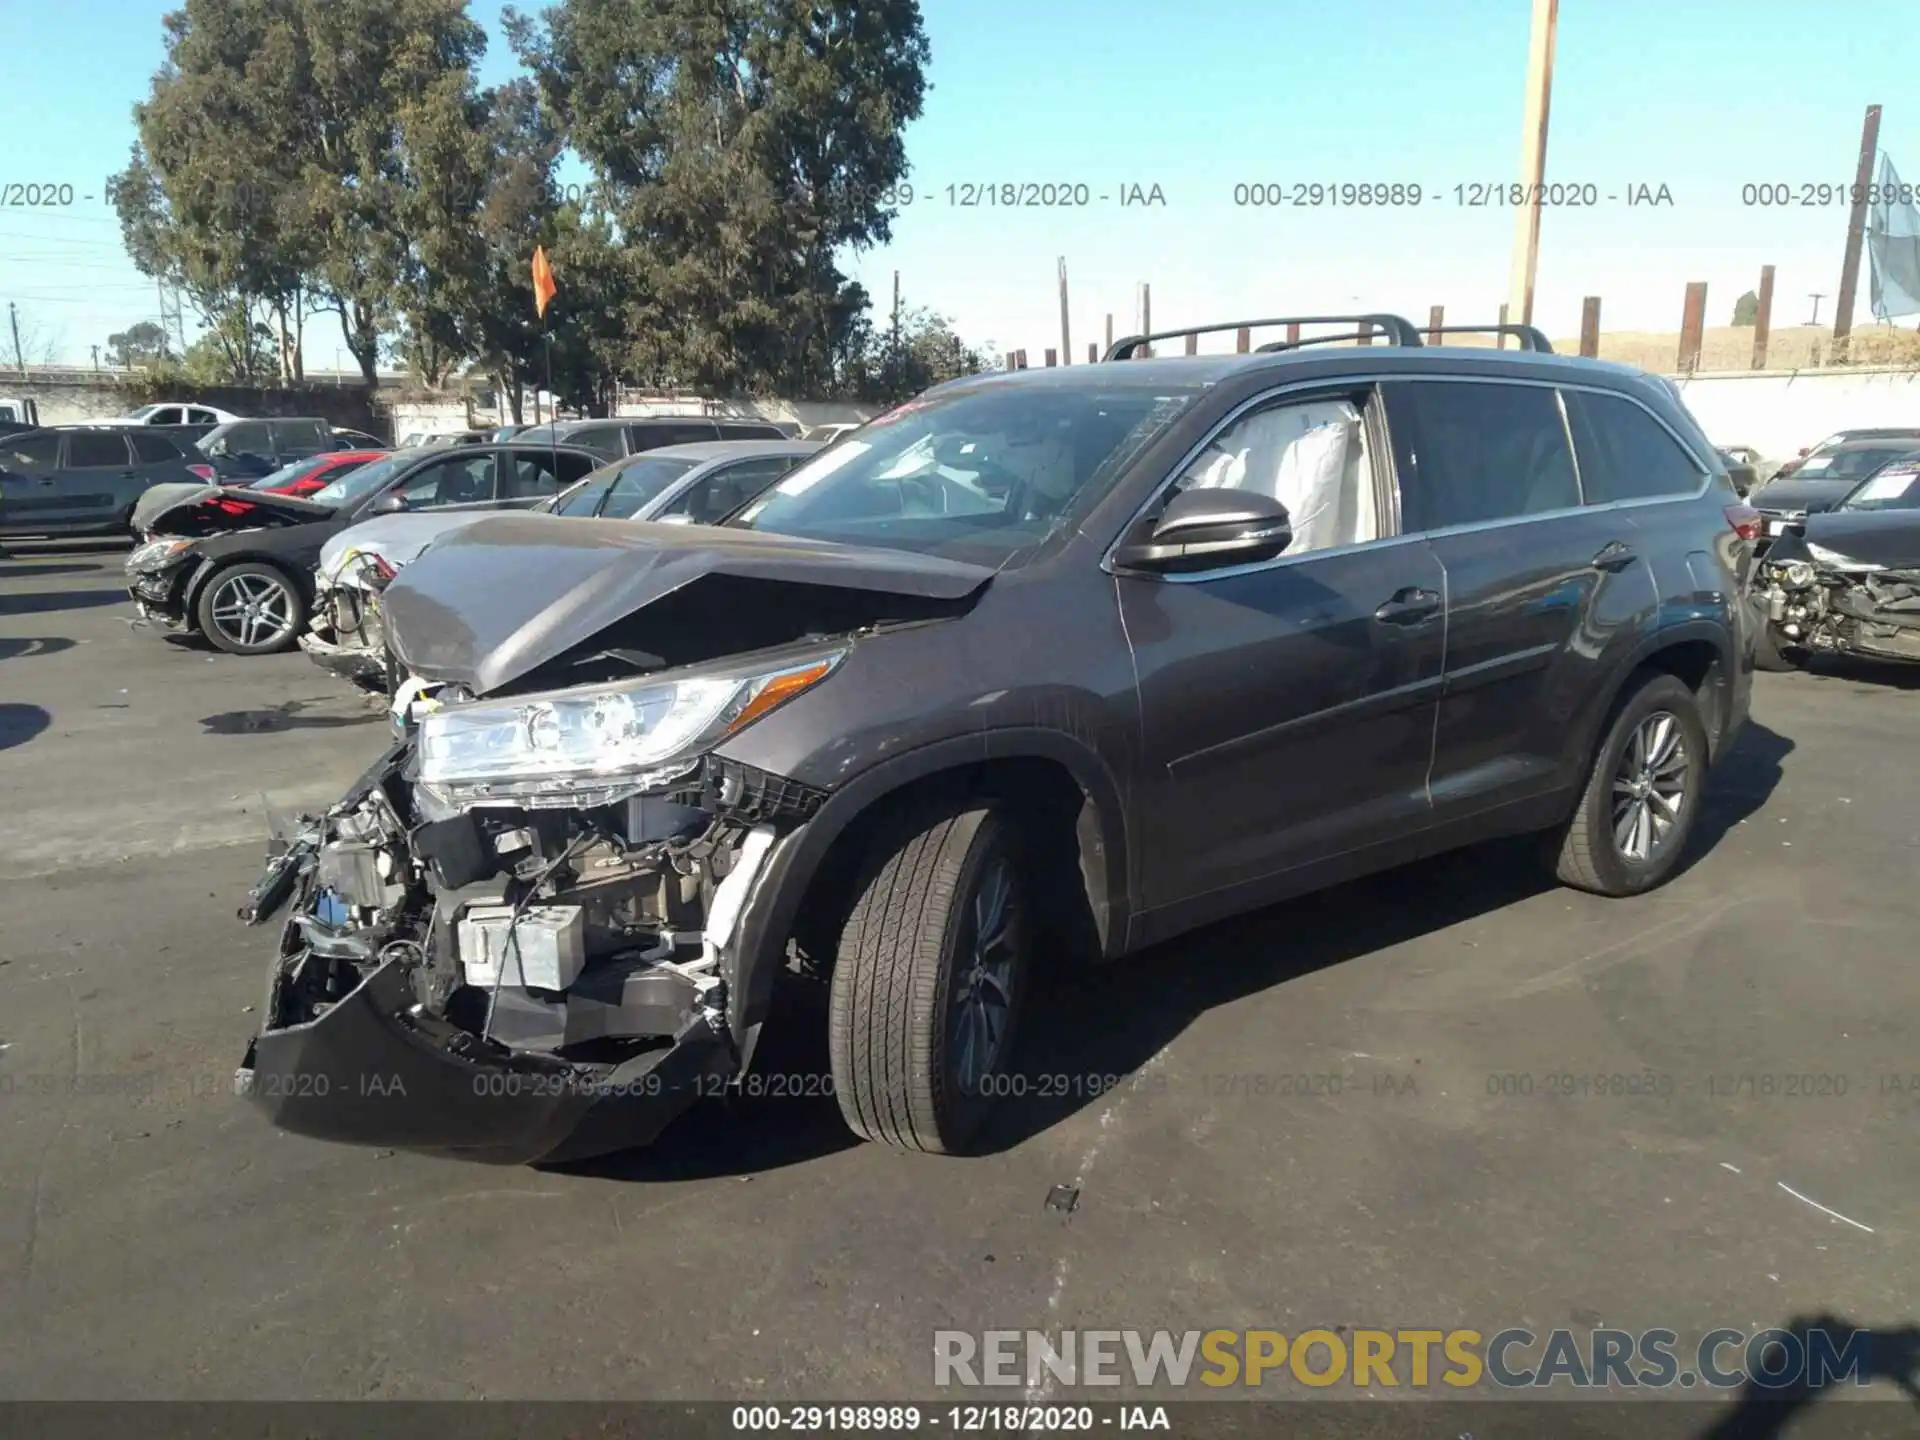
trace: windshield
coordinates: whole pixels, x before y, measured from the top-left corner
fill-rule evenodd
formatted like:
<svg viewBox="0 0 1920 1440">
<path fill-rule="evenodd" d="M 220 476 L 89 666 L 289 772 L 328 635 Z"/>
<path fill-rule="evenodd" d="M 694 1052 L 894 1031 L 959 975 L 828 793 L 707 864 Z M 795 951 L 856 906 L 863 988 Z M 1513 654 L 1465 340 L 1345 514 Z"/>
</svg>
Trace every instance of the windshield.
<svg viewBox="0 0 1920 1440">
<path fill-rule="evenodd" d="M 329 483 L 307 498 L 314 503 L 338 509 L 358 502 L 381 488 L 411 457 L 397 455 L 371 462 Z"/>
<path fill-rule="evenodd" d="M 830 541 L 909 550 L 1002 565 L 1043 542 L 1098 501 L 1126 463 L 1200 394 L 1200 386 L 1126 386 L 1104 375 L 1081 391 L 1058 385 L 992 386 L 907 403 L 804 462 L 726 523 Z"/>
<path fill-rule="evenodd" d="M 631 518 L 643 508 L 656 500 L 695 467 L 695 461 L 654 456 L 642 456 L 621 466 L 613 482 L 602 514 L 609 518 Z"/>
<path fill-rule="evenodd" d="M 1847 511 L 1906 509 L 1920 508 L 1920 456 L 1908 456 L 1885 466 L 1866 479 L 1850 493 L 1838 508 Z"/>
<path fill-rule="evenodd" d="M 1821 458 L 1821 463 L 1810 463 L 1803 468 L 1807 478 L 1833 480 L 1864 478 L 1888 463 L 1910 453 L 1911 445 L 1897 445 L 1883 448 L 1843 451 Z"/>
</svg>

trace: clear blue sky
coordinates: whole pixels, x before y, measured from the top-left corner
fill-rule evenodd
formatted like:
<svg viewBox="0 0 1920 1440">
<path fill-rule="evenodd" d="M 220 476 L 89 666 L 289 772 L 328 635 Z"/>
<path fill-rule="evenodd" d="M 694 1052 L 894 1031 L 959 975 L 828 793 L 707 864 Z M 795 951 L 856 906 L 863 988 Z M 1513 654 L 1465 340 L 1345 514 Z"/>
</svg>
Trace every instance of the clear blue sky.
<svg viewBox="0 0 1920 1440">
<path fill-rule="evenodd" d="M 1339 6 L 1290 0 L 923 0 L 932 53 L 928 106 L 906 137 L 916 197 L 896 221 L 894 242 L 846 261 L 886 309 L 897 268 L 905 301 L 945 312 L 969 340 L 1039 353 L 1057 341 L 1056 259 L 1069 264 L 1074 351 L 1101 337 L 1105 313 L 1129 329 L 1138 281 L 1150 281 L 1159 326 L 1358 305 L 1414 315 L 1443 302 L 1452 320 L 1491 319 L 1504 294 L 1514 223 L 1509 209 L 1460 207 L 1453 186 L 1515 178 L 1530 5 L 1524 0 L 1360 0 Z M 1602 295 L 1607 329 L 1676 330 L 1685 283 L 1709 282 L 1709 323 L 1723 324 L 1764 263 L 1777 265 L 1775 325 L 1803 321 L 1818 290 L 1828 320 L 1840 268 L 1846 206 L 1743 207 L 1743 184 L 1851 183 L 1864 106 L 1885 105 L 1880 146 L 1920 183 L 1920 100 L 1914 94 L 1913 0 L 1561 0 L 1547 180 L 1597 187 L 1599 207 L 1546 212 L 1535 319 L 1557 336 L 1576 332 L 1582 295 Z M 157 312 L 155 291 L 125 260 L 101 186 L 133 141 L 130 111 L 161 58 L 161 3 L 79 0 L 71 6 L 0 6 L 0 52 L 10 59 L 0 98 L 0 182 L 71 183 L 71 209 L 0 209 L 0 298 L 17 303 L 29 349 L 38 337 L 78 364 L 110 333 Z M 1417 182 L 1428 196 L 1420 208 L 1269 210 L 1234 205 L 1238 182 Z M 1087 208 L 965 208 L 948 203 L 947 187 L 1010 181 L 1088 186 Z M 513 73 L 493 0 L 472 7 L 494 36 L 487 79 Z M 308 339 L 309 366 L 334 366 L 337 328 L 318 318 Z M 1671 206 L 1627 208 L 1627 190 L 1668 186 Z M 1121 207 L 1120 189 L 1161 187 L 1165 206 Z M 1856 323 L 1869 319 L 1863 272 Z"/>
</svg>

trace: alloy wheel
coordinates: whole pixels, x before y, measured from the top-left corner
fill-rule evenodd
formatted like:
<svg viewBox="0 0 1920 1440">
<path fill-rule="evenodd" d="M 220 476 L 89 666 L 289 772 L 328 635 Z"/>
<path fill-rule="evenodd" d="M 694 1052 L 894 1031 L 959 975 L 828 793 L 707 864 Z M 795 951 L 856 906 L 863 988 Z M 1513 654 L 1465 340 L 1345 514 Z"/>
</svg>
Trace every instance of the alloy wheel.
<svg viewBox="0 0 1920 1440">
<path fill-rule="evenodd" d="M 220 581 L 211 601 L 210 612 L 213 622 L 225 637 L 237 645 L 248 649 L 282 640 L 293 628 L 293 598 L 285 585 L 259 574 L 240 574 Z"/>
<path fill-rule="evenodd" d="M 1622 858 L 1634 864 L 1646 864 L 1661 852 L 1678 829 L 1684 807 L 1689 803 L 1688 786 L 1692 767 L 1683 727 L 1675 714 L 1662 710 L 1647 715 L 1638 723 L 1622 753 L 1612 784 L 1613 838 Z"/>
<path fill-rule="evenodd" d="M 971 901 L 970 943 L 953 976 L 950 1006 L 950 1039 L 954 1076 L 964 1094 L 977 1094 L 999 1060 L 1010 1025 L 1016 952 L 1016 902 L 1010 864 L 1004 855 L 996 856 L 981 876 Z"/>
</svg>

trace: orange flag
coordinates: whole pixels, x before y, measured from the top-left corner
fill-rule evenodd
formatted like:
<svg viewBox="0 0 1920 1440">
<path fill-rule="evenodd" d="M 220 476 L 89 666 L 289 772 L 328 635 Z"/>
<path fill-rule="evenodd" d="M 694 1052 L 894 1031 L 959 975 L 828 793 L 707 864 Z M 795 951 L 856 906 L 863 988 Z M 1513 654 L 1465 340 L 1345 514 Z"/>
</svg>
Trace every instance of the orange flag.
<svg viewBox="0 0 1920 1440">
<path fill-rule="evenodd" d="M 542 246 L 537 246 L 532 261 L 532 279 L 537 316 L 543 319 L 546 309 L 557 291 L 551 267 Z"/>
</svg>

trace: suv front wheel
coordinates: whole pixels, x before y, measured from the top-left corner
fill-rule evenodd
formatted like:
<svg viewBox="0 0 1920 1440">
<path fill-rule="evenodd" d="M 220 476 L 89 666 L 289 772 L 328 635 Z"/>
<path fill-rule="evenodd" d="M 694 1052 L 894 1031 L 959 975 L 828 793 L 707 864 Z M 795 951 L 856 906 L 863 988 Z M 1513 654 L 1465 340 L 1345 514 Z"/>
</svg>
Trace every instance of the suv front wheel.
<svg viewBox="0 0 1920 1440">
<path fill-rule="evenodd" d="M 841 934 L 831 984 L 828 1034 L 831 1071 L 840 1108 L 848 1126 L 864 1138 L 915 1151 L 956 1154 L 974 1137 L 1005 1085 L 1015 1029 L 1024 1002 L 1030 958 L 1028 910 L 1014 824 L 1000 811 L 976 801 L 907 811 L 879 847 L 877 864 L 865 875 Z"/>
<path fill-rule="evenodd" d="M 1561 840 L 1555 871 L 1567 885 L 1612 898 L 1639 894 L 1662 884 L 1677 867 L 1700 805 L 1708 759 L 1708 742 L 1696 695 L 1681 680 L 1669 674 L 1651 674 L 1626 697 L 1598 749 L 1586 787 Z"/>
</svg>

